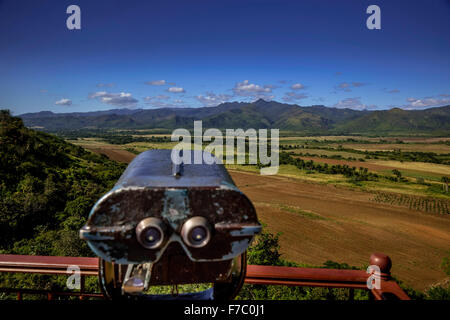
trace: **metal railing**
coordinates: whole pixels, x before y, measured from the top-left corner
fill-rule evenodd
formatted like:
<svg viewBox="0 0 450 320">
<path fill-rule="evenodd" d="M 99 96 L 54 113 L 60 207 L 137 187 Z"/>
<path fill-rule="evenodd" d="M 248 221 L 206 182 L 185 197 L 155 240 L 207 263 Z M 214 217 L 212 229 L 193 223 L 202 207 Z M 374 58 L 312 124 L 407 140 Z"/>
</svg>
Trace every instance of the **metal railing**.
<svg viewBox="0 0 450 320">
<path fill-rule="evenodd" d="M 379 300 L 388 300 L 392 299 L 409 300 L 408 296 L 390 276 L 391 261 L 388 256 L 381 254 L 373 254 L 370 259 L 370 265 L 379 266 L 380 274 L 371 275 L 362 270 L 327 269 L 321 268 L 305 268 L 270 266 L 248 265 L 245 281 L 246 284 L 301 286 L 311 287 L 350 288 L 350 298 L 353 298 L 354 289 L 370 290 L 372 299 Z M 50 290 L 43 290 L 12 288 L 0 288 L 0 292 L 11 293 L 17 293 L 17 300 L 22 300 L 24 294 L 35 294 L 46 295 L 49 301 L 58 296 L 77 296 L 81 299 L 86 298 L 103 298 L 102 293 L 85 293 L 85 276 L 98 276 L 99 258 L 16 255 L 2 254 L 0 258 L 0 272 L 45 274 L 54 275 L 69 275 L 67 271 L 70 266 L 75 266 L 79 267 L 80 283 L 80 290 L 58 292 Z M 369 289 L 367 283 L 369 277 L 378 277 L 379 288 Z"/>
</svg>

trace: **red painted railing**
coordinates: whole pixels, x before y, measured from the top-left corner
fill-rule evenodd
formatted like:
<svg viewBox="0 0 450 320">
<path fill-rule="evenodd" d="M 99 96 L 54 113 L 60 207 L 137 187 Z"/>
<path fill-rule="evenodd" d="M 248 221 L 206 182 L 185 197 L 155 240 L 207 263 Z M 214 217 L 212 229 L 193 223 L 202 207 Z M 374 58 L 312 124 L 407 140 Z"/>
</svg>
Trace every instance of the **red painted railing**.
<svg viewBox="0 0 450 320">
<path fill-rule="evenodd" d="M 368 290 L 367 281 L 369 274 L 361 270 L 353 270 L 310 268 L 284 267 L 248 265 L 245 284 L 303 286 L 314 287 L 349 288 L 352 294 L 354 289 Z M 45 290 L 0 288 L 0 292 L 17 293 L 17 299 L 21 300 L 24 294 L 45 294 L 49 300 L 56 296 L 73 296 L 86 297 L 103 298 L 101 293 L 84 293 L 84 280 L 86 276 L 98 276 L 98 258 L 41 256 L 13 255 L 0 255 L 0 272 L 29 273 L 60 275 L 68 275 L 67 270 L 69 266 L 76 266 L 80 269 L 81 283 L 81 288 L 79 292 L 72 291 L 68 292 L 57 292 Z M 379 277 L 381 288 L 370 290 L 374 299 L 379 300 L 396 299 L 409 300 L 408 296 L 390 276 L 391 263 L 390 258 L 382 254 L 372 254 L 370 261 L 370 265 L 377 265 L 380 269 L 381 273 Z"/>
</svg>

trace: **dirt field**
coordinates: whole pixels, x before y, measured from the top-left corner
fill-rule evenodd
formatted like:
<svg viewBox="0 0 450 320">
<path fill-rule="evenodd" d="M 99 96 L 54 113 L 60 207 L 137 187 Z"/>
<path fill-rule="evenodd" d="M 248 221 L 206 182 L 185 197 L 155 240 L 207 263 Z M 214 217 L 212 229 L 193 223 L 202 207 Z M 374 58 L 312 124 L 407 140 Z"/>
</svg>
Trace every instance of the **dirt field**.
<svg viewBox="0 0 450 320">
<path fill-rule="evenodd" d="M 447 277 L 440 267 L 442 259 L 450 254 L 450 217 L 427 214 L 403 208 L 399 208 L 370 201 L 371 194 L 323 185 L 308 183 L 283 177 L 269 176 L 233 171 L 231 175 L 238 186 L 253 202 L 257 210 L 259 218 L 271 232 L 283 232 L 280 238 L 281 250 L 285 259 L 301 263 L 319 265 L 328 260 L 347 263 L 358 266 L 368 264 L 370 254 L 374 252 L 382 252 L 389 255 L 393 261 L 392 274 L 416 289 L 422 289 Z M 304 215 L 291 209 L 307 211 L 312 214 Z M 287 205 L 291 210 L 286 210 Z"/>
<path fill-rule="evenodd" d="M 104 147 L 89 147 L 85 146 L 85 148 L 93 152 L 97 153 L 104 154 L 110 158 L 111 159 L 120 162 L 128 163 L 132 161 L 136 155 L 132 153 L 122 149 L 116 148 L 118 149 L 112 149 L 112 148 L 108 146 Z"/>
</svg>

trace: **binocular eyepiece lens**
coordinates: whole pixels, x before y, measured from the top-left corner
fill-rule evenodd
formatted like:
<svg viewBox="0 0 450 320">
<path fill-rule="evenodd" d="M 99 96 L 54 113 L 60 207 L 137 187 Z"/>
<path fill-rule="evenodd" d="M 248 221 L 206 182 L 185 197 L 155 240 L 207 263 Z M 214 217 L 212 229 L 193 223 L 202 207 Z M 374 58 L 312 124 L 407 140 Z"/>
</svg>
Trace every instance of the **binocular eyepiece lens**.
<svg viewBox="0 0 450 320">
<path fill-rule="evenodd" d="M 150 227 L 143 232 L 143 240 L 146 244 L 146 246 L 152 247 L 160 241 L 162 237 L 160 230 L 154 227 Z"/>
<path fill-rule="evenodd" d="M 211 229 L 209 224 L 204 217 L 197 216 L 190 219 L 185 222 L 183 226 L 181 231 L 181 235 L 184 241 L 187 245 L 191 247 L 198 248 L 205 246 L 209 241 L 211 237 Z"/>
<path fill-rule="evenodd" d="M 136 228 L 136 236 L 138 241 L 144 248 L 151 249 L 157 249 L 162 247 L 165 242 L 165 238 L 166 226 L 162 220 L 158 218 L 150 217 L 140 221 Z M 181 231 L 181 236 L 185 244 L 194 248 L 199 248 L 207 245 L 211 237 L 211 228 L 206 218 L 199 216 L 195 216 L 186 221 L 183 225 Z"/>
<path fill-rule="evenodd" d="M 207 231 L 204 227 L 200 226 L 193 228 L 190 234 L 190 239 L 192 242 L 193 243 L 200 243 L 205 239 L 207 235 Z"/>
<path fill-rule="evenodd" d="M 140 222 L 136 228 L 136 233 L 137 239 L 142 246 L 148 249 L 155 249 L 160 247 L 164 241 L 164 236 L 165 226 L 164 222 L 157 218 L 146 218 Z"/>
</svg>

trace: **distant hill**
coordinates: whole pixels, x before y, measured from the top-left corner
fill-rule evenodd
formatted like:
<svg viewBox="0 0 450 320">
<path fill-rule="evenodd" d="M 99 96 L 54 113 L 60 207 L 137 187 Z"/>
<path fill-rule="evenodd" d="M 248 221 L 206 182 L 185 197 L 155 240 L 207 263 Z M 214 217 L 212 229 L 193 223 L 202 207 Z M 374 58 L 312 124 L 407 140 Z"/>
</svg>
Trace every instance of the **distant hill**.
<svg viewBox="0 0 450 320">
<path fill-rule="evenodd" d="M 338 125 L 337 129 L 346 132 L 353 132 L 376 133 L 382 134 L 386 133 L 405 132 L 436 132 L 449 133 L 450 125 L 450 106 L 433 108 L 422 110 L 416 110 L 412 111 L 395 108 L 389 110 L 377 111 L 373 111 L 351 121 Z"/>
<path fill-rule="evenodd" d="M 323 106 L 311 106 L 307 107 L 281 103 L 274 101 L 265 101 L 261 99 L 251 103 L 237 102 L 224 103 L 214 107 L 192 108 L 131 109 L 118 109 L 105 111 L 81 113 L 67 113 L 57 114 L 47 111 L 20 115 L 27 127 L 36 127 L 48 131 L 90 129 L 150 129 L 159 128 L 171 130 L 178 128 L 192 128 L 194 120 L 202 120 L 204 128 L 275 128 L 309 134 L 383 134 L 406 133 L 423 133 L 445 135 L 450 134 L 450 106 L 441 107 L 422 110 L 404 110 L 397 108 L 389 110 L 373 111 L 331 108 Z"/>
</svg>

